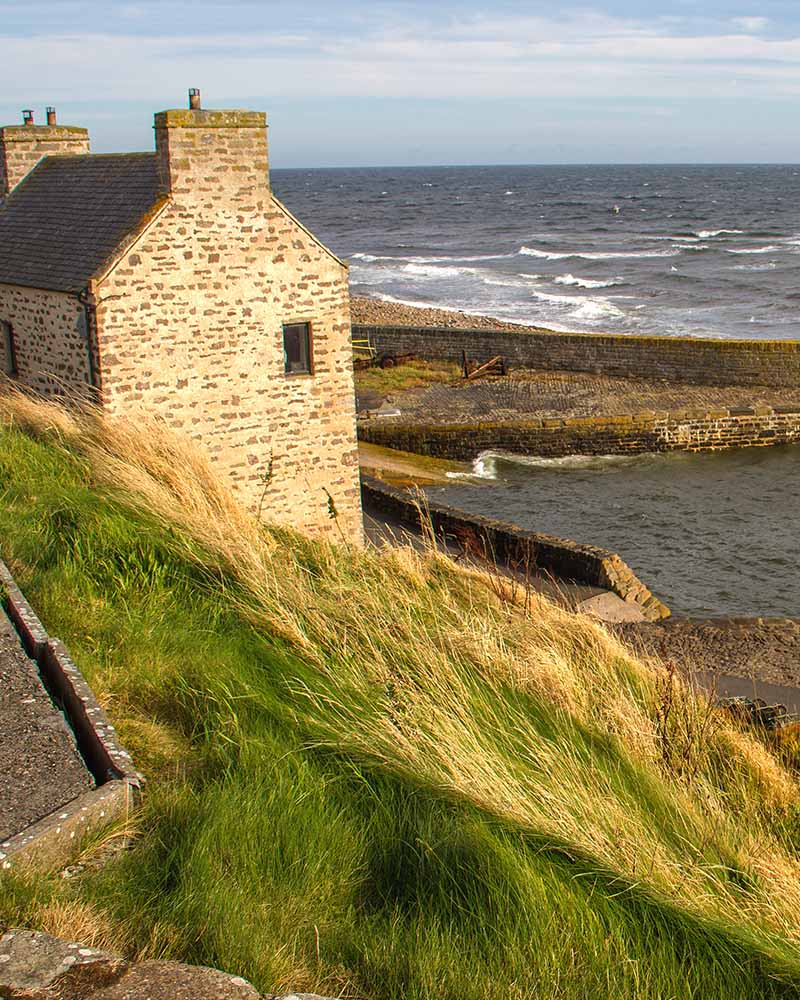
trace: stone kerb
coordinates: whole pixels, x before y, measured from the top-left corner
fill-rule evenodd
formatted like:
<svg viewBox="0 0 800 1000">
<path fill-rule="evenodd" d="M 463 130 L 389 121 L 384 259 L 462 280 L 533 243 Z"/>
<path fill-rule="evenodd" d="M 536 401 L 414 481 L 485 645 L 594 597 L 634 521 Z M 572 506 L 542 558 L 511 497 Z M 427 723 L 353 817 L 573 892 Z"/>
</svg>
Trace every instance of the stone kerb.
<svg viewBox="0 0 800 1000">
<path fill-rule="evenodd" d="M 6 565 L 0 559 L 0 595 L 4 609 L 17 631 L 25 651 L 38 665 L 43 683 L 53 699 L 62 709 L 74 733 L 77 747 L 97 786 L 0 844 L 0 867 L 6 869 L 22 864 L 33 863 L 44 866 L 56 864 L 66 856 L 79 838 L 89 830 L 128 813 L 137 800 L 143 781 L 88 684 L 61 641 L 50 637 L 14 580 Z"/>
<path fill-rule="evenodd" d="M 670 610 L 651 593 L 645 585 L 616 553 L 594 546 L 525 530 L 515 525 L 469 514 L 459 509 L 426 501 L 423 511 L 411 493 L 391 486 L 379 480 L 362 476 L 362 502 L 369 505 L 414 528 L 419 528 L 421 520 L 428 517 L 435 532 L 461 541 L 470 540 L 474 549 L 490 562 L 503 562 L 522 571 L 544 572 L 562 580 L 598 586 L 615 593 L 624 600 L 638 605 L 647 620 L 656 621 L 669 616 Z"/>
<path fill-rule="evenodd" d="M 579 371 L 609 375 L 692 383 L 701 385 L 793 387 L 800 385 L 800 341 L 758 341 L 530 331 L 478 330 L 438 327 L 353 325 L 353 338 L 369 338 L 380 354 L 412 353 L 425 359 L 460 361 L 463 353 L 480 362 L 501 354 L 512 364 L 546 370 Z"/>
</svg>

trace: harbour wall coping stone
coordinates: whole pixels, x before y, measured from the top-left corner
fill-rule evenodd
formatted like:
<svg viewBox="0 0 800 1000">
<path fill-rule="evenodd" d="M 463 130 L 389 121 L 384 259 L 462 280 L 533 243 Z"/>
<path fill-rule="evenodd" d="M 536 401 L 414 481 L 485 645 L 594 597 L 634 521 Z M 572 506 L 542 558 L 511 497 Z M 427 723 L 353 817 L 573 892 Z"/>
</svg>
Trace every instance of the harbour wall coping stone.
<svg viewBox="0 0 800 1000">
<path fill-rule="evenodd" d="M 428 518 L 436 534 L 451 537 L 492 563 L 503 563 L 518 571 L 550 574 L 559 579 L 596 586 L 612 591 L 624 600 L 638 605 L 647 620 L 656 621 L 670 616 L 670 609 L 656 598 L 619 555 L 599 547 L 525 530 L 515 525 L 471 514 L 459 509 L 426 500 L 421 504 L 415 493 L 394 487 L 372 477 L 362 476 L 362 504 L 416 529 Z"/>
</svg>

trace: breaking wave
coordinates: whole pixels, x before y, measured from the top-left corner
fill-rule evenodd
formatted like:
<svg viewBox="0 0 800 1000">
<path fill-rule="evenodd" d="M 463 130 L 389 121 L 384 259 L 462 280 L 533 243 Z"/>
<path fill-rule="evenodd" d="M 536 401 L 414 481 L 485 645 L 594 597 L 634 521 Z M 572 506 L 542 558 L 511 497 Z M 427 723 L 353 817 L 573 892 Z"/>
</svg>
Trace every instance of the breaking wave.
<svg viewBox="0 0 800 1000">
<path fill-rule="evenodd" d="M 720 229 L 718 230 L 702 230 L 696 231 L 694 235 L 700 239 L 707 239 L 716 237 L 722 235 L 742 235 L 744 231 L 737 229 Z"/>
<path fill-rule="evenodd" d="M 744 248 L 740 249 L 726 248 L 726 252 L 731 254 L 744 255 L 759 254 L 779 252 L 783 249 L 781 246 L 775 245 L 769 245 L 764 247 L 752 248 Z"/>
<path fill-rule="evenodd" d="M 473 463 L 473 474 L 482 478 L 498 479 L 498 463 L 503 462 L 535 468 L 570 471 L 578 469 L 604 471 L 619 466 L 628 466 L 636 464 L 652 464 L 655 456 L 651 454 L 625 455 L 570 455 L 556 458 L 524 455 L 495 450 L 488 450 L 479 454 Z"/>
<path fill-rule="evenodd" d="M 406 256 L 374 255 L 366 253 L 358 252 L 352 254 L 350 259 L 371 263 L 379 263 L 383 262 L 421 264 L 450 263 L 466 263 L 515 258 L 516 253 L 467 256 Z"/>
<path fill-rule="evenodd" d="M 623 278 L 617 278 L 605 281 L 581 278 L 568 273 L 568 274 L 553 278 L 555 283 L 567 286 L 574 286 L 587 289 L 596 289 L 616 286 L 624 283 Z"/>
<path fill-rule="evenodd" d="M 677 256 L 682 251 L 676 248 L 660 251 L 625 251 L 603 252 L 584 252 L 572 251 L 555 253 L 525 246 L 521 246 L 518 254 L 551 260 L 561 260 L 571 258 L 577 258 L 589 260 L 633 259 L 644 258 L 660 258 Z"/>
</svg>

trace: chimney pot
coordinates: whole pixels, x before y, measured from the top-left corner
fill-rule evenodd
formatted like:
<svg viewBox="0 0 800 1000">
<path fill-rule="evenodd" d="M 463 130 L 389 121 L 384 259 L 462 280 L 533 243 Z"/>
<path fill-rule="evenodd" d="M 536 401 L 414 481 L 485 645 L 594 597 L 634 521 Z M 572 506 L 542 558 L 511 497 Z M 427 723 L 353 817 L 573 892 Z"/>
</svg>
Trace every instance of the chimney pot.
<svg viewBox="0 0 800 1000">
<path fill-rule="evenodd" d="M 200 95 L 200 90 L 197 88 L 189 88 L 189 106 L 190 110 L 200 110 L 201 106 Z"/>
<path fill-rule="evenodd" d="M 22 113 L 24 125 L 29 126 L 34 125 L 34 112 L 30 109 L 24 109 Z"/>
<path fill-rule="evenodd" d="M 48 106 L 46 110 L 47 120 L 47 126 L 54 126 L 57 124 L 56 115 L 56 111 L 55 107 Z"/>
</svg>

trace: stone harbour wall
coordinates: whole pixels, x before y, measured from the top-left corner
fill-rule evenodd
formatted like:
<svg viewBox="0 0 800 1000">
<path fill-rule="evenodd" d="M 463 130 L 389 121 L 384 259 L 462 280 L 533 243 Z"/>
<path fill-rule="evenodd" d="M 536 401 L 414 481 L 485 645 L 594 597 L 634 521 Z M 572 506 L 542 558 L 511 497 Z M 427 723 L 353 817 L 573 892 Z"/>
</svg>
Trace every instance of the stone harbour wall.
<svg viewBox="0 0 800 1000">
<path fill-rule="evenodd" d="M 795 408 L 754 407 L 735 410 L 687 411 L 608 417 L 548 418 L 508 422 L 437 425 L 406 424 L 393 418 L 375 418 L 363 421 L 359 426 L 359 437 L 367 442 L 434 457 L 471 461 L 484 451 L 494 450 L 545 457 L 561 457 L 569 455 L 596 455 L 675 451 L 699 452 L 800 442 L 800 412 Z"/>
<path fill-rule="evenodd" d="M 370 338 L 380 354 L 412 353 L 424 359 L 460 361 L 464 350 L 470 359 L 482 362 L 501 354 L 510 364 L 537 369 L 583 371 L 601 374 L 692 383 L 706 385 L 795 387 L 800 385 L 800 341 L 756 341 L 545 332 L 505 331 L 370 325 L 354 325 L 353 338 Z"/>
<path fill-rule="evenodd" d="M 598 547 L 525 530 L 515 525 L 471 514 L 453 507 L 428 501 L 421 516 L 429 518 L 435 533 L 453 539 L 494 564 L 502 562 L 523 573 L 527 571 L 550 574 L 558 579 L 601 587 L 615 593 L 624 600 L 638 605 L 647 620 L 654 621 L 670 616 L 669 608 L 657 599 L 617 554 Z M 420 523 L 420 511 L 415 495 L 370 477 L 362 476 L 362 495 L 364 506 L 417 529 Z"/>
</svg>

